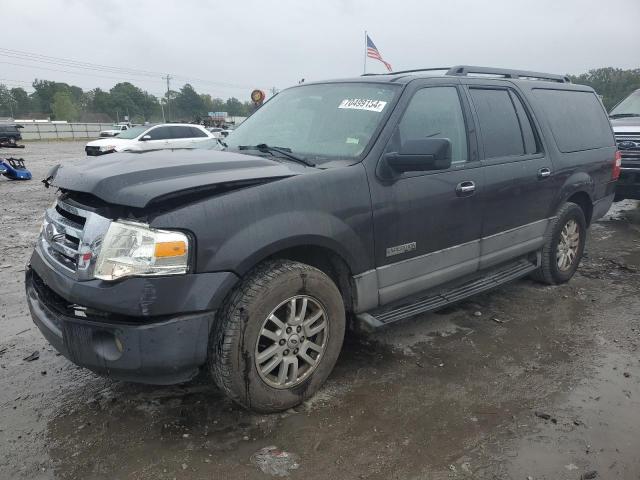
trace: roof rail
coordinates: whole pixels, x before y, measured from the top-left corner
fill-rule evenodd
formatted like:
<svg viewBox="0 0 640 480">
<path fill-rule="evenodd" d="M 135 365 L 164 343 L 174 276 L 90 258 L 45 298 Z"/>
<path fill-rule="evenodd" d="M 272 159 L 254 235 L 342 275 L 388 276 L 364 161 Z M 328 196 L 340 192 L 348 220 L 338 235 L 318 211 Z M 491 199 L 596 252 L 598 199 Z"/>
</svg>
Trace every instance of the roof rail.
<svg viewBox="0 0 640 480">
<path fill-rule="evenodd" d="M 378 74 L 380 73 L 368 73 L 362 74 L 362 76 L 385 75 L 391 75 L 411 73 L 419 72 L 434 71 L 449 71 L 452 67 L 436 67 L 432 68 L 426 68 L 414 69 L 398 71 L 394 71 L 386 73 Z"/>
<path fill-rule="evenodd" d="M 474 66 L 461 65 L 450 68 L 446 75 L 460 76 L 464 76 L 476 74 L 485 75 L 493 75 L 500 76 L 511 79 L 530 79 L 552 81 L 562 83 L 570 83 L 570 79 L 566 76 L 560 75 L 528 71 Z"/>
</svg>

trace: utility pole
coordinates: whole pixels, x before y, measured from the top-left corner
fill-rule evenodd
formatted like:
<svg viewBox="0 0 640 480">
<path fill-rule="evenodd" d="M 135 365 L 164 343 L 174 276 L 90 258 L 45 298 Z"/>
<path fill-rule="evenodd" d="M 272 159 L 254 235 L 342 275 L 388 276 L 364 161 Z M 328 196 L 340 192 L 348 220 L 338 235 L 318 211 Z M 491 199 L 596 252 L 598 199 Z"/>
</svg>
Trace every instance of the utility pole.
<svg viewBox="0 0 640 480">
<path fill-rule="evenodd" d="M 162 78 L 166 79 L 167 85 L 167 119 L 169 122 L 171 118 L 170 111 L 170 85 L 171 75 L 167 74 L 166 77 Z"/>
</svg>

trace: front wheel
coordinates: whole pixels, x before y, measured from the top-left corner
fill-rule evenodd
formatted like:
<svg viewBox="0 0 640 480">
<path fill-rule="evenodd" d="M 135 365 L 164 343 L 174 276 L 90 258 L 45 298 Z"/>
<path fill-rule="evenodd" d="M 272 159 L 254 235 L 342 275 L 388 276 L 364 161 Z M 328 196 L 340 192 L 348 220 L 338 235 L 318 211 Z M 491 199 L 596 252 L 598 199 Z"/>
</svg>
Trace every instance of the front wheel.
<svg viewBox="0 0 640 480">
<path fill-rule="evenodd" d="M 234 400 L 247 408 L 262 412 L 277 412 L 293 407 L 310 397 L 320 388 L 332 370 L 341 350 L 345 328 L 345 311 L 341 294 L 331 279 L 320 270 L 305 264 L 284 260 L 278 260 L 265 263 L 252 272 L 231 295 L 221 310 L 212 332 L 209 360 L 209 369 L 216 384 Z"/>
<path fill-rule="evenodd" d="M 571 202 L 567 202 L 560 209 L 550 225 L 550 233 L 543 247 L 541 255 L 541 267 L 532 275 L 536 280 L 549 284 L 560 284 L 569 281 L 576 271 L 583 255 L 586 238 L 586 222 L 584 213 L 580 206 Z"/>
</svg>

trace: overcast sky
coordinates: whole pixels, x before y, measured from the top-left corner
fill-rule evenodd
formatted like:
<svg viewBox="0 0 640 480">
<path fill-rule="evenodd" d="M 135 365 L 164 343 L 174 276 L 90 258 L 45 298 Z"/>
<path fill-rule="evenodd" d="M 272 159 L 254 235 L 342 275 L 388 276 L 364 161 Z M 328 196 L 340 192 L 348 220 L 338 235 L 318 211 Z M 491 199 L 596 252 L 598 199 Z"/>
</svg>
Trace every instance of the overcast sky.
<svg viewBox="0 0 640 480">
<path fill-rule="evenodd" d="M 240 0 L 218 1 L 192 0 L 94 0 L 4 0 L 1 8 L 3 20 L 0 47 L 0 83 L 28 88 L 34 77 L 66 82 L 88 89 L 98 86 L 107 89 L 122 80 L 130 81 L 158 96 L 167 88 L 159 74 L 166 73 L 182 78 L 173 81 L 172 89 L 183 85 L 187 77 L 198 91 L 225 98 L 234 96 L 247 101 L 252 88 L 286 88 L 302 78 L 313 80 L 360 75 L 363 71 L 364 30 L 368 31 L 384 58 L 397 70 L 422 67 L 467 64 L 526 69 L 557 73 L 580 73 L 600 67 L 640 68 L 640 0 L 389 0 L 385 1 L 347 0 Z M 22 56 L 9 56 L 4 48 L 103 65 L 158 72 L 156 76 L 124 75 L 27 60 Z M 369 72 L 384 72 L 382 64 L 370 59 L 367 63 Z"/>
</svg>

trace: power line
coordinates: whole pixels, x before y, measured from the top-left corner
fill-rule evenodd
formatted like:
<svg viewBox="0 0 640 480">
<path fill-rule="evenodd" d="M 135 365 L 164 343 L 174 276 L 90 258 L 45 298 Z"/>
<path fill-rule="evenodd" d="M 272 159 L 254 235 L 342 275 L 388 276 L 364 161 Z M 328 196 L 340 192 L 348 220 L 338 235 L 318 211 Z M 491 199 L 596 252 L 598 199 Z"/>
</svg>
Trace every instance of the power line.
<svg viewBox="0 0 640 480">
<path fill-rule="evenodd" d="M 59 57 L 50 56 L 12 49 L 0 48 L 0 56 L 31 62 L 46 63 L 51 65 L 84 70 L 96 71 L 100 72 L 144 77 L 152 81 L 154 77 L 159 78 L 164 78 L 162 73 L 145 70 L 134 69 L 98 64 Z M 244 90 L 254 88 L 250 86 L 197 78 L 184 75 L 176 75 L 173 79 L 179 79 L 182 81 L 209 84 L 232 89 Z M 77 72 L 64 71 L 40 66 L 22 65 L 4 61 L 3 63 L 25 67 L 46 69 L 66 73 L 81 74 Z M 114 77 L 108 77 L 103 75 L 84 73 L 88 75 L 114 79 Z"/>
</svg>

